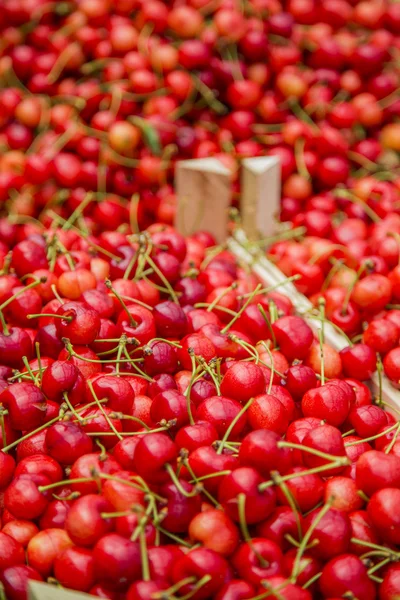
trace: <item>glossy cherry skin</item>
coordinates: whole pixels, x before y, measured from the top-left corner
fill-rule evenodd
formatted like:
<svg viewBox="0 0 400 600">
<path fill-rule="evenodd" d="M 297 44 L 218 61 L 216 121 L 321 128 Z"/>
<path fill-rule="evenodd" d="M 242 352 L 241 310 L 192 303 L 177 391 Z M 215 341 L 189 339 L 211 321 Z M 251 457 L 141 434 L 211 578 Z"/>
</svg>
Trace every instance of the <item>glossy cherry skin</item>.
<svg viewBox="0 0 400 600">
<path fill-rule="evenodd" d="M 82 303 L 76 302 L 65 302 L 58 310 L 56 314 L 65 318 L 56 319 L 56 326 L 59 337 L 69 339 L 72 344 L 86 345 L 90 344 L 95 340 L 100 328 L 100 317 L 97 311 Z"/>
<path fill-rule="evenodd" d="M 256 525 L 256 532 L 259 537 L 266 538 L 276 543 L 284 551 L 286 551 L 292 547 L 290 543 L 286 538 L 287 534 L 291 535 L 294 539 L 298 539 L 299 535 L 298 526 L 298 519 L 301 525 L 302 522 L 302 516 L 296 516 L 292 509 L 288 506 L 277 506 L 269 518 L 265 521 Z"/>
<path fill-rule="evenodd" d="M 11 566 L 3 570 L 0 576 L 1 583 L 3 584 L 5 593 L 10 600 L 25 600 L 26 596 L 26 591 L 29 580 L 43 581 L 43 579 L 39 572 L 30 566 L 24 565 L 19 565 Z"/>
<path fill-rule="evenodd" d="M 53 528 L 40 531 L 30 540 L 27 549 L 27 558 L 30 565 L 34 568 L 44 577 L 48 577 L 52 571 L 56 557 L 69 547 L 74 546 L 68 534 L 64 529 Z"/>
<path fill-rule="evenodd" d="M 105 376 L 98 376 L 93 379 L 92 382 L 93 389 L 98 399 L 107 400 L 106 407 L 116 412 L 120 412 L 127 415 L 131 414 L 133 408 L 134 394 L 130 385 L 123 377 Z M 94 398 L 90 390 L 86 389 L 86 397 L 88 402 L 93 402 Z"/>
<path fill-rule="evenodd" d="M 245 363 L 237 362 L 225 374 L 221 383 L 221 393 L 225 396 L 232 398 L 242 403 L 246 403 L 250 398 L 262 394 L 265 390 L 265 379 L 262 370 L 256 364 L 250 363 Z"/>
<path fill-rule="evenodd" d="M 44 511 L 48 504 L 48 500 L 45 494 L 39 492 L 39 487 L 52 483 L 45 475 L 37 474 L 23 474 L 13 480 L 6 490 L 4 498 L 4 504 L 7 509 L 12 509 L 12 513 L 16 518 L 25 519 L 34 519 L 40 516 Z"/>
<path fill-rule="evenodd" d="M 154 308 L 153 314 L 158 337 L 165 338 L 174 337 L 181 338 L 186 334 L 188 326 L 186 314 L 180 306 L 173 302 L 168 300 L 158 304 Z"/>
<path fill-rule="evenodd" d="M 229 517 L 221 510 L 211 509 L 204 512 L 201 512 L 194 516 L 189 525 L 189 534 L 191 539 L 197 541 L 201 542 L 204 546 L 213 550 L 224 556 L 229 556 L 235 551 L 239 542 L 239 532 L 237 527 Z"/>
<path fill-rule="evenodd" d="M 398 565 L 391 565 L 385 574 L 383 581 L 379 589 L 380 598 L 383 600 L 394 600 L 400 589 L 400 570 Z"/>
<path fill-rule="evenodd" d="M 218 432 L 212 424 L 206 421 L 199 421 L 191 425 L 187 425 L 179 429 L 179 430 L 175 437 L 175 442 L 180 449 L 185 449 L 190 453 L 203 446 L 211 446 L 218 438 Z"/>
<path fill-rule="evenodd" d="M 50 481 L 55 482 L 60 481 L 63 476 L 63 471 L 59 464 L 52 457 L 41 454 L 35 454 L 37 455 L 32 455 L 21 460 L 18 464 L 15 471 L 15 476 L 17 477 L 24 474 L 42 474 L 49 478 Z"/>
<path fill-rule="evenodd" d="M 355 378 L 363 381 L 369 379 L 376 369 L 376 354 L 370 347 L 365 344 L 358 344 L 354 346 L 346 348 L 340 352 L 341 359 L 342 361 L 343 371 L 346 377 L 355 377 Z"/>
<path fill-rule="evenodd" d="M 335 595 L 341 595 L 348 592 L 352 593 L 357 597 L 365 598 L 365 600 L 374 600 L 376 597 L 376 591 L 374 583 L 370 580 L 367 574 L 367 570 L 360 558 L 357 557 L 352 554 L 344 554 L 331 560 L 324 566 L 319 584 L 321 590 L 325 597 L 331 597 Z"/>
<path fill-rule="evenodd" d="M 327 560 L 344 553 L 348 550 L 351 536 L 351 524 L 348 515 L 344 512 L 333 509 L 328 509 L 319 522 L 315 525 L 310 539 L 315 540 L 319 540 L 318 551 L 313 548 L 309 552 L 320 560 Z M 320 509 L 314 509 L 304 520 L 304 531 L 306 531 L 315 521 Z"/>
<path fill-rule="evenodd" d="M 146 344 L 152 339 L 156 337 L 156 330 L 154 318 L 152 312 L 141 306 L 136 304 L 134 305 L 127 305 L 127 309 L 129 313 L 130 317 L 127 314 L 125 310 L 121 311 L 117 321 L 117 327 L 119 328 L 120 334 L 125 333 L 128 338 L 134 338 L 140 342 L 140 344 Z"/>
<path fill-rule="evenodd" d="M 108 585 L 113 589 L 124 589 L 126 585 L 139 578 L 141 574 L 141 565 L 139 545 L 115 533 L 110 533 L 100 538 L 93 550 L 94 566 L 96 577 Z"/>
<path fill-rule="evenodd" d="M 58 581 L 65 587 L 85 592 L 90 590 L 95 582 L 94 561 L 92 551 L 85 548 L 72 547 L 66 549 L 63 553 L 57 556 L 54 565 L 54 574 Z"/>
<path fill-rule="evenodd" d="M 162 592 L 170 587 L 168 583 L 161 581 L 145 581 L 143 580 L 132 583 L 127 592 L 126 600 L 146 600 L 154 594 L 158 592 Z"/>
<path fill-rule="evenodd" d="M 195 495 L 191 497 L 185 497 L 178 490 L 173 482 L 164 484 L 161 488 L 161 494 L 167 501 L 166 507 L 167 511 L 166 517 L 163 521 L 163 527 L 167 530 L 176 533 L 186 531 L 193 518 L 200 512 L 201 502 L 200 495 Z M 182 479 L 181 484 L 184 490 L 189 494 L 193 492 L 193 486 Z"/>
<path fill-rule="evenodd" d="M 254 597 L 255 593 L 255 589 L 245 580 L 234 579 L 224 585 L 216 596 L 216 600 L 245 600 Z"/>
<path fill-rule="evenodd" d="M 176 420 L 176 425 L 173 426 L 176 431 L 189 422 L 189 417 L 186 397 L 177 391 L 172 389 L 160 393 L 155 396 L 151 404 L 150 415 L 153 422 L 158 423 L 162 422 L 163 420 L 168 421 Z M 195 408 L 192 404 L 192 415 L 195 411 Z"/>
<path fill-rule="evenodd" d="M 31 538 L 38 533 L 39 529 L 33 522 L 25 520 L 11 520 L 6 523 L 3 527 L 1 532 L 5 533 L 21 544 L 25 549 Z"/>
<path fill-rule="evenodd" d="M 12 537 L 3 532 L 0 532 L 0 565 L 2 570 L 16 565 L 25 563 L 25 555 L 23 546 L 16 540 Z"/>
<path fill-rule="evenodd" d="M 315 417 L 324 419 L 331 425 L 336 427 L 341 425 L 346 419 L 350 409 L 351 405 L 354 401 L 354 393 L 350 386 L 344 382 L 329 381 L 329 382 L 323 386 L 310 390 L 303 396 L 302 403 L 302 409 L 305 416 Z"/>
<path fill-rule="evenodd" d="M 33 354 L 32 340 L 25 330 L 17 327 L 11 327 L 7 335 L 0 333 L 0 360 L 2 364 L 15 368 L 20 368 L 23 363 L 22 359 L 25 355 L 29 360 Z"/>
<path fill-rule="evenodd" d="M 197 410 L 197 418 L 209 422 L 214 426 L 217 431 L 219 436 L 223 436 L 227 428 L 232 421 L 240 412 L 242 408 L 241 404 L 235 400 L 222 396 L 212 396 L 200 404 Z M 236 439 L 243 430 L 246 424 L 246 414 L 242 414 L 235 423 L 231 432 L 230 439 Z"/>
<path fill-rule="evenodd" d="M 259 487 L 264 480 L 255 469 L 250 467 L 239 467 L 230 474 L 225 476 L 220 485 L 218 493 L 219 500 L 228 514 L 235 522 L 239 522 L 238 497 L 241 493 L 246 496 L 245 507 L 246 523 L 253 524 L 259 522 L 267 518 L 271 514 L 275 507 L 276 495 L 273 488 L 268 488 L 263 491 L 259 491 Z"/>
<path fill-rule="evenodd" d="M 77 367 L 72 363 L 68 361 L 56 361 L 44 371 L 42 382 L 42 392 L 50 399 L 59 402 L 63 402 L 63 394 L 67 393 L 69 401 L 74 406 L 83 402 L 84 396 L 85 383 L 82 375 Z"/>
<path fill-rule="evenodd" d="M 386 454 L 381 451 L 371 450 L 361 455 L 356 464 L 356 480 L 357 486 L 370 496 L 375 492 L 385 487 L 397 487 L 400 483 L 400 458 L 392 454 Z"/>
<path fill-rule="evenodd" d="M 204 479 L 203 485 L 211 493 L 216 493 L 223 479 L 224 475 L 218 476 L 219 473 L 226 470 L 232 470 L 238 466 L 238 458 L 228 453 L 217 454 L 216 450 L 210 446 L 201 446 L 192 452 L 189 457 L 189 464 L 193 471 L 197 477 L 202 477 L 206 475 L 213 475 L 212 477 Z"/>
<path fill-rule="evenodd" d="M 13 477 L 15 470 L 16 462 L 12 456 L 3 452 L 0 452 L 0 488 L 4 488 L 9 484 Z"/>
<path fill-rule="evenodd" d="M 327 424 L 325 424 L 308 432 L 303 439 L 302 444 L 307 447 L 330 455 L 342 458 L 346 457 L 344 442 L 340 430 Z M 312 468 L 328 464 L 328 461 L 304 450 L 303 457 L 304 464 L 308 467 Z M 336 467 L 323 472 L 325 476 L 334 475 L 338 474 L 344 467 Z"/>
<path fill-rule="evenodd" d="M 180 582 L 183 578 L 194 576 L 199 581 L 205 574 L 209 574 L 213 577 L 191 596 L 196 600 L 204 600 L 211 597 L 219 591 L 225 582 L 228 574 L 228 564 L 224 558 L 214 551 L 207 548 L 198 548 L 191 551 L 182 558 L 177 560 L 173 568 L 172 578 L 175 583 Z M 181 593 L 190 593 L 195 584 L 188 584 L 181 588 Z"/>
<path fill-rule="evenodd" d="M 270 471 L 278 471 L 282 474 L 286 473 L 291 465 L 291 459 L 290 450 L 286 448 L 278 448 L 278 442 L 282 440 L 279 435 L 272 431 L 266 430 L 256 430 L 248 434 L 243 440 L 239 449 L 239 461 L 242 466 L 249 466 L 255 468 L 263 477 L 270 478 Z"/>
<path fill-rule="evenodd" d="M 62 465 L 69 465 L 73 463 L 82 456 L 91 452 L 93 448 L 93 444 L 92 440 L 83 429 L 77 424 L 71 421 L 61 421 L 52 425 L 47 429 L 46 436 L 46 447 L 50 455 Z"/>
<path fill-rule="evenodd" d="M 134 458 L 135 468 L 138 474 L 142 476 L 148 481 L 154 483 L 160 483 L 169 481 L 169 475 L 164 468 L 166 463 L 174 463 L 178 453 L 178 446 L 171 440 L 169 436 L 163 433 L 153 433 L 144 436 L 138 443 L 135 449 L 135 454 Z"/>
<path fill-rule="evenodd" d="M 72 483 L 71 486 L 72 490 L 83 494 L 95 494 L 98 490 L 97 482 L 93 480 L 93 473 L 103 473 L 110 476 L 120 470 L 120 465 L 111 455 L 102 456 L 98 453 L 92 453 L 90 454 L 85 454 L 78 458 L 72 465 L 70 473 L 70 479 L 85 479 L 89 480 L 78 483 Z"/>
<path fill-rule="evenodd" d="M 113 520 L 109 518 L 105 519 L 101 517 L 101 513 L 109 512 L 113 512 L 113 507 L 104 497 L 89 494 L 77 499 L 69 511 L 65 523 L 65 528 L 72 541 L 80 546 L 88 547 L 92 547 L 96 542 L 113 529 Z"/>
<path fill-rule="evenodd" d="M 399 489 L 391 487 L 386 487 L 375 492 L 372 497 L 367 507 L 368 515 L 373 526 L 383 540 L 388 543 L 399 544 L 398 513 L 395 508 L 400 498 Z"/>
<path fill-rule="evenodd" d="M 289 360 L 302 359 L 306 357 L 309 349 L 313 341 L 314 337 L 311 329 L 304 320 L 296 316 L 287 316 L 279 319 L 272 326 L 277 342 L 282 352 Z"/>
<path fill-rule="evenodd" d="M 253 538 L 251 543 L 242 543 L 234 555 L 232 561 L 240 576 L 251 584 L 256 585 L 260 584 L 261 580 L 271 576 L 280 574 L 282 570 L 283 555 L 278 545 L 270 540 L 259 538 Z M 261 556 L 265 564 L 259 558 Z"/>
</svg>

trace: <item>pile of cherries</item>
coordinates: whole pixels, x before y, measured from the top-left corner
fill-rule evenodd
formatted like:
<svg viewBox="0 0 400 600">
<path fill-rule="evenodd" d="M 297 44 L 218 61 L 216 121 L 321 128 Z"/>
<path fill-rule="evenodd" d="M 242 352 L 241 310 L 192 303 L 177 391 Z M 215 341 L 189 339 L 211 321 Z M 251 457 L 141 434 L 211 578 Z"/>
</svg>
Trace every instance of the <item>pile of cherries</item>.
<svg viewBox="0 0 400 600">
<path fill-rule="evenodd" d="M 234 600 L 274 598 L 292 600 L 348 598 L 394 600 L 400 592 L 400 515 L 400 426 L 379 394 L 373 398 L 365 382 L 371 374 L 358 358 L 356 344 L 338 353 L 325 341 L 323 327 L 317 340 L 306 321 L 294 313 L 292 302 L 276 288 L 265 288 L 225 248 L 217 247 L 209 234 L 200 232 L 186 239 L 170 226 L 156 223 L 141 233 L 90 230 L 92 224 L 77 211 L 60 227 L 41 229 L 38 225 L 1 223 L 0 233 L 9 250 L 0 279 L 0 387 L 0 483 L 1 495 L 0 580 L 7 600 L 25 600 L 29 578 L 116 600 Z M 322 325 L 326 306 L 321 296 L 319 307 Z"/>
<path fill-rule="evenodd" d="M 46 0 L 4 0 L 0 20 L 1 45 L 0 52 L 0 138 L 2 149 L 0 164 L 0 199 L 12 214 L 36 216 L 45 223 L 49 207 L 65 217 L 81 202 L 89 189 L 107 200 L 96 212 L 86 211 L 93 220 L 118 227 L 124 225 L 128 214 L 137 213 L 142 229 L 156 220 L 172 224 L 176 200 L 171 183 L 176 159 L 217 156 L 231 168 L 234 185 L 238 189 L 237 172 L 241 157 L 274 154 L 281 158 L 283 186 L 282 220 L 323 220 L 316 229 L 329 227 L 329 213 L 369 219 L 362 206 L 331 196 L 331 202 L 321 200 L 319 194 L 364 185 L 381 212 L 398 211 L 399 92 L 400 6 L 392 0 L 252 0 L 181 0 L 72 0 L 50 3 Z M 364 184 L 374 188 L 370 194 Z"/>
</svg>

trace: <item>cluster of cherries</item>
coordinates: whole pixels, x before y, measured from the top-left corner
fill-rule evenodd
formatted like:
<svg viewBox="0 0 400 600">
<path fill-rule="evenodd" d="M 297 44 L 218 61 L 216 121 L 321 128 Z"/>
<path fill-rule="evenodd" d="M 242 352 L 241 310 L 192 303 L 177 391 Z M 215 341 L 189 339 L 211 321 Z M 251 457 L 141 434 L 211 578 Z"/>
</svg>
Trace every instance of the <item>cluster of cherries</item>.
<svg viewBox="0 0 400 600">
<path fill-rule="evenodd" d="M 200 232 L 186 239 L 170 226 L 155 223 L 141 234 L 104 230 L 97 235 L 84 230 L 91 225 L 76 211 L 62 226 L 39 230 L 39 225 L 0 222 L 0 238 L 9 249 L 0 279 L 0 386 L 0 483 L 1 495 L 0 580 L 7 600 L 25 600 L 29 579 L 40 580 L 113 600 L 236 600 L 273 598 L 299 600 L 348 598 L 394 600 L 400 592 L 400 517 L 400 426 L 379 395 L 373 398 L 365 382 L 370 374 L 357 357 L 357 344 L 338 353 L 324 341 L 324 326 L 318 340 L 305 320 L 295 314 L 291 301 L 276 288 L 265 288 L 225 249 L 216 246 L 209 234 Z M 319 309 L 323 326 L 325 305 L 322 296 Z"/>
</svg>

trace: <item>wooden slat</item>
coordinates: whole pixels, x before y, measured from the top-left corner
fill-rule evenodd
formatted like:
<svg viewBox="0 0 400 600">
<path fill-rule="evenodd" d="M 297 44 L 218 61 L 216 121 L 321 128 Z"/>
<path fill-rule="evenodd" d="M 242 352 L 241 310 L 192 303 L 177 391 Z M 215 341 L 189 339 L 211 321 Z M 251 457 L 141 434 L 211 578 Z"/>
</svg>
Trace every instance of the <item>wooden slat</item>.
<svg viewBox="0 0 400 600">
<path fill-rule="evenodd" d="M 232 192 L 231 173 L 217 158 L 206 158 L 181 161 L 177 163 L 176 174 L 176 189 L 178 202 L 175 226 L 179 232 L 186 236 L 202 230 L 207 231 L 213 235 L 218 243 L 225 242 L 228 232 L 229 208 L 231 204 Z"/>
<path fill-rule="evenodd" d="M 241 196 L 240 207 L 242 226 L 249 239 L 257 239 L 267 237 L 273 234 L 276 229 L 276 224 L 279 214 L 280 201 L 281 173 L 280 162 L 277 156 L 259 157 L 242 159 Z"/>
<path fill-rule="evenodd" d="M 53 585 L 43 583 L 35 581 L 30 581 L 28 587 L 28 600 L 86 600 L 93 599 L 93 596 L 72 590 L 68 590 L 57 587 Z"/>
</svg>

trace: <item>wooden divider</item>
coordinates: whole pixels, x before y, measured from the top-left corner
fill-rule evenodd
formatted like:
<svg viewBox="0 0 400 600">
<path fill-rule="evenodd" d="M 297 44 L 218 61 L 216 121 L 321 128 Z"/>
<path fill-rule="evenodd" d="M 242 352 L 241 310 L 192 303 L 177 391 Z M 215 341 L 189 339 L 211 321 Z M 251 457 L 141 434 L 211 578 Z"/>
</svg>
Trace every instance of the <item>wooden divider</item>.
<svg viewBox="0 0 400 600">
<path fill-rule="evenodd" d="M 30 580 L 28 588 L 28 600 L 93 600 L 94 596 L 72 590 L 68 590 L 44 583 Z"/>
</svg>

